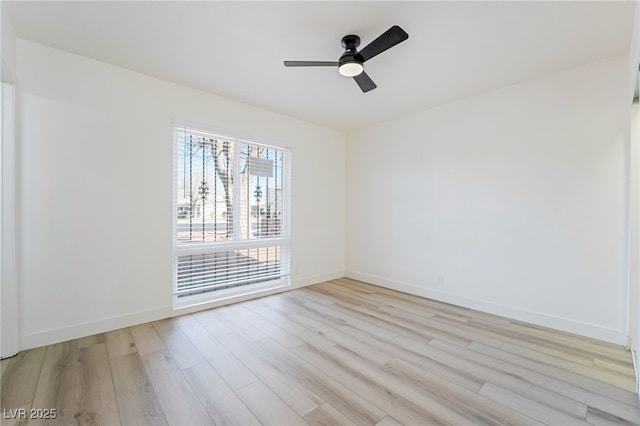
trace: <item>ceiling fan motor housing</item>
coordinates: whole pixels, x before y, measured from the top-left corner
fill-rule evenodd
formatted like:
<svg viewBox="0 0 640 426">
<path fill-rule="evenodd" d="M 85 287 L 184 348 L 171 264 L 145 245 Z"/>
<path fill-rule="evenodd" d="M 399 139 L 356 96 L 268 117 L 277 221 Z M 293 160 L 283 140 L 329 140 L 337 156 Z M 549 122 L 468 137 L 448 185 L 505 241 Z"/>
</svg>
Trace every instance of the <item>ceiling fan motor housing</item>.
<svg viewBox="0 0 640 426">
<path fill-rule="evenodd" d="M 341 44 L 343 48 L 348 49 L 356 49 L 360 44 L 360 37 L 357 35 L 347 35 L 342 38 Z"/>
<path fill-rule="evenodd" d="M 347 35 L 342 38 L 341 44 L 345 51 L 339 59 L 339 65 L 350 62 L 355 62 L 362 63 L 362 61 L 356 58 L 357 48 L 360 44 L 360 37 L 356 35 Z"/>
<path fill-rule="evenodd" d="M 363 60 L 357 56 L 357 48 L 360 44 L 360 38 L 356 35 L 348 35 L 343 38 L 341 44 L 345 48 L 345 52 L 340 56 L 338 63 L 338 70 L 340 74 L 346 77 L 355 77 L 359 75 L 364 71 Z"/>
</svg>

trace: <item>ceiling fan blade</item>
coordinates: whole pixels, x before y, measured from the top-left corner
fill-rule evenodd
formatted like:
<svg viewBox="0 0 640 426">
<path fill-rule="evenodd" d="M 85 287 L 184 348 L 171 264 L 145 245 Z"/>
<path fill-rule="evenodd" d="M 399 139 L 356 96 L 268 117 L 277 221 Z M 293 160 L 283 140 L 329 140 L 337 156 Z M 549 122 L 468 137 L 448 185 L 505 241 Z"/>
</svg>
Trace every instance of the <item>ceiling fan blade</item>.
<svg viewBox="0 0 640 426">
<path fill-rule="evenodd" d="M 396 25 L 392 27 L 362 49 L 356 56 L 364 62 L 370 59 L 396 45 L 406 40 L 409 36 L 403 29 Z"/>
<path fill-rule="evenodd" d="M 356 82 L 363 92 L 365 93 L 372 90 L 376 88 L 377 86 L 369 76 L 363 71 L 362 73 L 358 75 L 353 77 Z"/>
<path fill-rule="evenodd" d="M 284 61 L 284 66 L 287 67 L 301 67 L 322 66 L 339 66 L 338 62 L 320 61 Z"/>
</svg>

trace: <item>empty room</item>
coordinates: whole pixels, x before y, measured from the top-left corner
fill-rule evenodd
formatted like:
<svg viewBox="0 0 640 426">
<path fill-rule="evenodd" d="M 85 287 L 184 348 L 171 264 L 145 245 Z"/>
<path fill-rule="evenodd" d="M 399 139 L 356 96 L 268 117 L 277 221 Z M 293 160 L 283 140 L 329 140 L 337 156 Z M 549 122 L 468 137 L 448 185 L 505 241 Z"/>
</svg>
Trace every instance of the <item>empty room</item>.
<svg viewBox="0 0 640 426">
<path fill-rule="evenodd" d="M 2 102 L 0 292 L 0 424 L 5 425 L 552 425 L 640 425 L 638 346 L 640 342 L 640 1 L 4 1 L 0 1 Z"/>
</svg>

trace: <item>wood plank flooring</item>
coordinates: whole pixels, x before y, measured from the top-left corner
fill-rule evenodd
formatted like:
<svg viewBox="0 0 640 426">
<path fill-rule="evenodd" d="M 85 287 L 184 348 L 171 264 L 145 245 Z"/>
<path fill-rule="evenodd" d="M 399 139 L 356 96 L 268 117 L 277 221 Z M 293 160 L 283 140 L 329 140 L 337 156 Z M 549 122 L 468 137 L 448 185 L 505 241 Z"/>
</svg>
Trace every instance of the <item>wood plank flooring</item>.
<svg viewBox="0 0 640 426">
<path fill-rule="evenodd" d="M 640 403 L 636 394 L 631 356 L 622 347 L 430 300 L 347 279 L 340 279 L 297 290 L 180 317 L 149 323 L 21 352 L 17 357 L 2 361 L 1 392 L 2 424 L 189 425 L 205 424 L 250 426 L 255 425 L 543 425 L 640 425 Z M 29 419 L 31 409 L 56 409 L 56 419 Z M 24 408 L 26 419 L 15 415 Z"/>
</svg>

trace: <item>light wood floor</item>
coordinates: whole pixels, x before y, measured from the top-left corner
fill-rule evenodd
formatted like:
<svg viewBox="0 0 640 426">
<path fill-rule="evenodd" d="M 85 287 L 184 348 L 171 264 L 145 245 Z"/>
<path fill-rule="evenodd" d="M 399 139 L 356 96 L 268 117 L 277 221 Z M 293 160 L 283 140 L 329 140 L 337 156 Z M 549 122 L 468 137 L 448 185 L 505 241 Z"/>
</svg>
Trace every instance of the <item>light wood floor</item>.
<svg viewBox="0 0 640 426">
<path fill-rule="evenodd" d="M 633 370 L 629 352 L 617 346 L 344 279 L 294 291 L 167 320 L 144 324 L 23 352 L 2 364 L 1 405 L 5 418 L 9 409 L 57 409 L 56 421 L 29 420 L 29 424 L 155 424 L 186 425 L 205 424 L 234 425 L 354 425 L 500 424 L 505 425 L 640 424 L 640 404 L 634 390 Z M 3 419 L 2 424 L 27 423 Z"/>
</svg>

